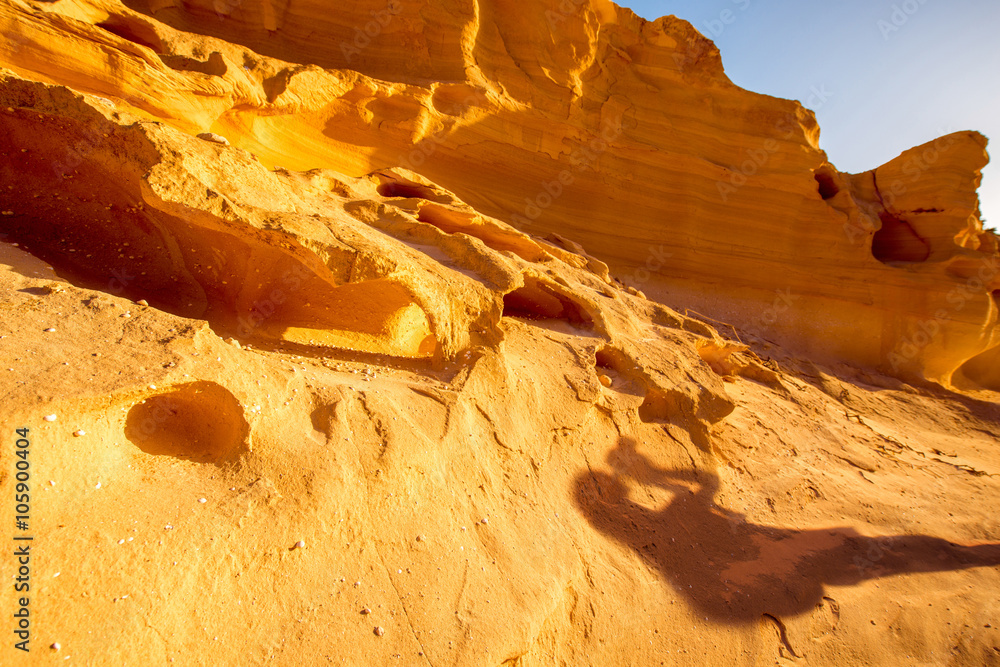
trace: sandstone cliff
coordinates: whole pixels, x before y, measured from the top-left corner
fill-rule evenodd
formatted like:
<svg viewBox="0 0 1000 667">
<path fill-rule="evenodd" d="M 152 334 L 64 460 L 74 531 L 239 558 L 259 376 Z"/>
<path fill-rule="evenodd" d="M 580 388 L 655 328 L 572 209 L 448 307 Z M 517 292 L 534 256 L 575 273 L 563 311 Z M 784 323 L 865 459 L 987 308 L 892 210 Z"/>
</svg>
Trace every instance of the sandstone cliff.
<svg viewBox="0 0 1000 667">
<path fill-rule="evenodd" d="M 30 657 L 3 646 L 3 664 L 67 658 L 87 664 L 768 664 L 988 664 L 998 659 L 996 618 L 1000 527 L 989 503 L 997 494 L 997 240 L 979 222 L 976 192 L 987 140 L 973 131 L 948 135 L 862 175 L 839 173 L 818 148 L 816 119 L 798 103 L 745 92 L 727 81 L 714 45 L 675 17 L 647 22 L 604 0 L 471 1 L 296 3 L 261 0 L 65 0 L 41 4 L 0 1 L 0 276 L 4 289 L 0 360 L 7 402 L 0 420 L 6 444 L 18 427 L 30 429 L 35 626 Z M 0 486 L 13 497 L 15 446 L 5 444 Z M 14 505 L 5 503 L 0 520 L 14 526 Z"/>
</svg>

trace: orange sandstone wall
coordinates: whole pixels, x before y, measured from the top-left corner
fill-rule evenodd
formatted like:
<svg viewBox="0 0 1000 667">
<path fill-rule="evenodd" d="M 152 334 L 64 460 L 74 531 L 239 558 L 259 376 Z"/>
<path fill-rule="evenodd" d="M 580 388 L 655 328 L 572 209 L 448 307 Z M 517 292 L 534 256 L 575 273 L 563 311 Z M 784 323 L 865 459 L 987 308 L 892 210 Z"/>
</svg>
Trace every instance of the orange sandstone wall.
<svg viewBox="0 0 1000 667">
<path fill-rule="evenodd" d="M 328 167 L 354 176 L 401 165 L 444 186 L 477 209 L 533 234 L 556 233 L 575 240 L 610 265 L 615 275 L 657 299 L 725 319 L 763 338 L 791 343 L 814 355 L 877 368 L 911 379 L 997 384 L 983 367 L 996 345 L 997 240 L 981 229 L 975 192 L 987 158 L 983 136 L 961 132 L 916 149 L 865 175 L 840 174 L 819 149 L 816 118 L 798 103 L 743 91 L 726 79 L 716 47 L 684 22 L 669 16 L 649 23 L 605 1 L 341 2 L 334 11 L 322 2 L 90 0 L 30 11 L 20 1 L 0 4 L 0 25 L 16 38 L 1 47 L 0 63 L 18 72 L 107 97 L 123 107 L 194 133 L 211 129 L 256 155 L 265 164 L 299 171 Z"/>
</svg>

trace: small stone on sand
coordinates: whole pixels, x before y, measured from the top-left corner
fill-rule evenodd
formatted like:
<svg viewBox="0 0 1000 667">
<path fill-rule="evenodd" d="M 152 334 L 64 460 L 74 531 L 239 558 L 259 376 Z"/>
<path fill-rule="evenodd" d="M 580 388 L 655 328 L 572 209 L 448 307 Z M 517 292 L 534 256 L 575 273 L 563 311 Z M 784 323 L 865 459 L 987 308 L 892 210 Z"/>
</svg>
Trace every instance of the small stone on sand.
<svg viewBox="0 0 1000 667">
<path fill-rule="evenodd" d="M 224 145 L 231 145 L 227 138 L 224 137 L 215 133 L 208 132 L 198 133 L 197 137 L 203 140 Z"/>
</svg>

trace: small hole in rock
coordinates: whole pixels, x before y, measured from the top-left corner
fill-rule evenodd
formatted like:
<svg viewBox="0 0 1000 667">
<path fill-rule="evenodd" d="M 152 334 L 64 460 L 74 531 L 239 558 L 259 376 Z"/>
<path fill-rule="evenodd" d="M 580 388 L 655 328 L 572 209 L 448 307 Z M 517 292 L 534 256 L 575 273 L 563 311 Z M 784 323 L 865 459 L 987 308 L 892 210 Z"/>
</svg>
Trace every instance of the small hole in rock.
<svg viewBox="0 0 1000 667">
<path fill-rule="evenodd" d="M 503 316 L 527 319 L 561 319 L 575 325 L 593 326 L 593 319 L 584 306 L 558 291 L 552 286 L 533 278 L 527 278 L 524 286 L 505 295 Z"/>
<path fill-rule="evenodd" d="M 819 193 L 824 200 L 830 199 L 838 194 L 840 190 L 836 183 L 834 178 L 831 174 L 824 172 L 817 172 L 814 176 L 818 184 Z"/>
<path fill-rule="evenodd" d="M 414 184 L 408 184 L 391 181 L 377 185 L 377 191 L 381 196 L 386 197 L 414 198 L 421 199 L 434 199 L 434 192 L 431 188 Z"/>
<path fill-rule="evenodd" d="M 196 382 L 180 386 L 172 391 L 150 397 L 132 407 L 127 416 L 125 430 L 126 438 L 147 454 L 168 456 L 201 463 L 222 463 L 233 460 L 245 450 L 249 426 L 244 418 L 241 404 L 227 389 L 213 382 Z"/>
<path fill-rule="evenodd" d="M 904 263 L 923 262 L 930 256 L 930 250 L 928 244 L 916 234 L 912 227 L 905 221 L 883 210 L 880 216 L 882 226 L 874 235 L 872 243 L 872 252 L 875 258 L 884 263 Z"/>
</svg>

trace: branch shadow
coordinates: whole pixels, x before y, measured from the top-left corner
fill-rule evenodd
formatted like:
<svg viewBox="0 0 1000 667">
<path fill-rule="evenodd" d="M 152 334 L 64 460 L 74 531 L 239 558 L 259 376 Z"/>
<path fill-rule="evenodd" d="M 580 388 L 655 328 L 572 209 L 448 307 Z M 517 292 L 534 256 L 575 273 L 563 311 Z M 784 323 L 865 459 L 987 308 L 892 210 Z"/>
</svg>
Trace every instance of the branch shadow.
<svg viewBox="0 0 1000 667">
<path fill-rule="evenodd" d="M 1000 564 L 1000 542 L 964 546 L 926 535 L 904 535 L 874 538 L 863 536 L 850 527 L 810 530 L 795 530 L 749 523 L 744 516 L 714 504 L 719 478 L 713 471 L 660 469 L 635 450 L 635 441 L 622 437 L 608 459 L 616 474 L 586 472 L 577 477 L 574 487 L 575 501 L 589 522 L 596 530 L 633 549 L 653 566 L 702 614 L 718 622 L 737 624 L 758 621 L 762 615 L 793 616 L 812 610 L 822 599 L 826 585 L 855 585 L 865 580 L 910 573 L 948 571 Z M 651 510 L 633 501 L 623 480 L 628 477 L 674 493 L 673 499 L 663 509 Z"/>
</svg>

